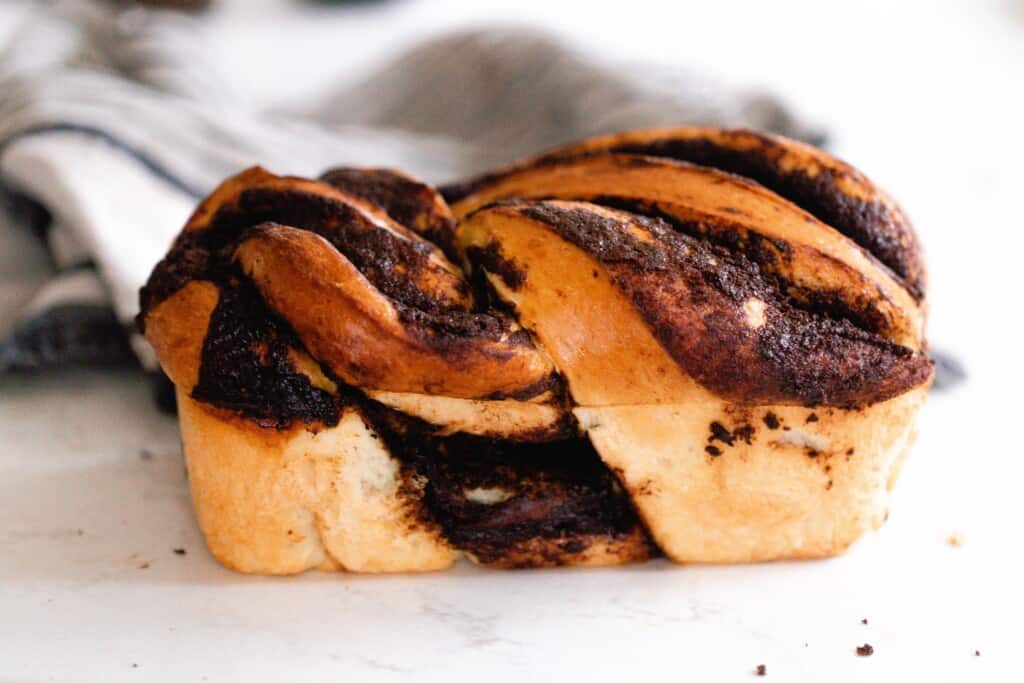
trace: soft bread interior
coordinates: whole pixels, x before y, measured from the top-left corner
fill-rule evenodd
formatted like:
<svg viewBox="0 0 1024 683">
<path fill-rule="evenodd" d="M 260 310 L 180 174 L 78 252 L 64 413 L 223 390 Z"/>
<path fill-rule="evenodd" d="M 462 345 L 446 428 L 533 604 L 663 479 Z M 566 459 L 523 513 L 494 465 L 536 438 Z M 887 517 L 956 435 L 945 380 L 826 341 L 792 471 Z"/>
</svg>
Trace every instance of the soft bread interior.
<svg viewBox="0 0 1024 683">
<path fill-rule="evenodd" d="M 494 438 L 534 441 L 550 440 L 569 436 L 575 432 L 569 409 L 554 403 L 540 403 L 511 400 L 484 401 L 420 394 L 367 390 L 367 396 L 390 408 L 438 426 L 438 435 L 447 435 L 459 432 Z"/>
<path fill-rule="evenodd" d="M 271 430 L 194 401 L 178 389 L 179 416 L 191 490 L 197 516 L 211 552 L 222 563 L 242 572 L 288 574 L 312 569 L 369 572 L 442 570 L 452 564 L 457 554 L 427 520 L 420 501 L 422 482 L 409 479 L 356 409 L 346 409 L 338 425 L 313 431 L 301 426 L 285 430 Z"/>
<path fill-rule="evenodd" d="M 675 562 L 747 562 L 787 558 L 823 557 L 840 553 L 865 532 L 879 527 L 887 515 L 889 493 L 903 458 L 914 437 L 913 416 L 924 400 L 926 390 L 921 388 L 859 411 L 809 409 L 784 406 L 739 410 L 714 400 L 683 405 L 576 408 L 576 415 L 604 462 L 619 476 L 658 546 Z"/>
</svg>

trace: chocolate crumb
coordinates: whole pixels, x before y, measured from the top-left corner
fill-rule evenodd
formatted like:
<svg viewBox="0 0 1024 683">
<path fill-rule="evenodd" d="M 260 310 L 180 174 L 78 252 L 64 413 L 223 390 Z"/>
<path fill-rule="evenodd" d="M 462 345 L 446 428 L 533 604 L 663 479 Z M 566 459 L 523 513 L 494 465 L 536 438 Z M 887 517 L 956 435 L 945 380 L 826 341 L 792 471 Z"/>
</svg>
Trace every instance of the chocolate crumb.
<svg viewBox="0 0 1024 683">
<path fill-rule="evenodd" d="M 807 451 L 807 456 L 811 458 L 815 458 L 819 455 L 818 451 L 812 448 L 808 448 Z"/>
<path fill-rule="evenodd" d="M 775 430 L 780 426 L 780 422 L 777 416 L 773 412 L 769 412 L 764 415 L 763 420 L 766 426 L 770 429 Z"/>
<path fill-rule="evenodd" d="M 186 555 L 186 549 L 184 548 L 175 548 L 174 547 L 173 552 L 178 555 Z"/>
<path fill-rule="evenodd" d="M 873 655 L 875 649 L 870 644 L 866 643 L 856 648 L 856 653 L 858 656 L 865 657 Z"/>
<path fill-rule="evenodd" d="M 848 456 L 852 456 L 854 453 L 854 448 L 850 447 L 852 448 L 847 449 L 846 454 Z"/>
<path fill-rule="evenodd" d="M 741 440 L 750 445 L 755 431 L 754 427 L 748 424 L 747 425 L 743 425 L 737 428 L 733 432 L 733 437 Z"/>
<path fill-rule="evenodd" d="M 705 447 L 705 451 L 709 454 L 714 457 L 721 456 L 722 452 L 720 449 L 713 445 L 709 445 Z"/>
<path fill-rule="evenodd" d="M 765 676 L 767 671 L 766 665 L 762 664 L 758 664 L 756 668 L 755 672 L 757 676 Z"/>
<path fill-rule="evenodd" d="M 732 446 L 734 442 L 733 435 L 720 423 L 715 421 L 710 424 L 711 434 L 708 439 L 710 441 L 716 439 L 730 446 Z"/>
<path fill-rule="evenodd" d="M 148 461 L 153 459 L 153 453 L 147 449 L 143 449 L 139 451 L 139 456 L 141 460 Z"/>
<path fill-rule="evenodd" d="M 863 618 L 861 621 L 862 624 L 866 625 L 869 623 L 867 618 Z"/>
<path fill-rule="evenodd" d="M 974 656 L 979 657 L 980 655 L 980 650 L 975 650 L 974 652 Z"/>
<path fill-rule="evenodd" d="M 151 566 L 149 562 L 145 562 L 140 565 L 139 564 L 139 569 L 143 570 L 147 569 Z"/>
<path fill-rule="evenodd" d="M 810 413 L 806 419 L 805 423 L 810 423 L 817 422 L 819 419 L 816 413 Z"/>
</svg>

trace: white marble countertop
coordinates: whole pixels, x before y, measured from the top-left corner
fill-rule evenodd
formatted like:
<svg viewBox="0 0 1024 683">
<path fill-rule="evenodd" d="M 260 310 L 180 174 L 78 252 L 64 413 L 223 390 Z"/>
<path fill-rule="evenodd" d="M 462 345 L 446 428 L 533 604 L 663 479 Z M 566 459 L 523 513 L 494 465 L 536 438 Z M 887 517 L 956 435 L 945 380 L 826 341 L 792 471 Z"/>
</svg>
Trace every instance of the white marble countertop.
<svg viewBox="0 0 1024 683">
<path fill-rule="evenodd" d="M 889 523 L 840 559 L 733 567 L 676 567 L 665 561 L 614 569 L 501 572 L 460 565 L 453 573 L 384 577 L 313 573 L 291 578 L 248 577 L 223 569 L 208 555 L 193 520 L 174 420 L 153 414 L 146 387 L 133 372 L 103 373 L 90 371 L 5 383 L 0 400 L 0 520 L 0 681 L 179 681 L 372 680 L 503 680 L 660 679 L 715 681 L 746 680 L 761 663 L 775 679 L 812 681 L 1003 680 L 1016 669 L 1021 609 L 1019 541 L 1024 531 L 1017 502 L 1021 467 L 1001 464 L 1021 456 L 1019 443 L 1009 440 L 1012 408 L 992 411 L 974 390 L 934 397 L 923 416 L 921 440 L 902 477 Z M 857 658 L 853 649 L 866 642 L 876 648 L 873 657 Z M 960 535 L 960 548 L 947 543 L 952 533 Z"/>
<path fill-rule="evenodd" d="M 618 569 L 497 572 L 466 566 L 438 575 L 381 577 L 309 574 L 291 578 L 246 577 L 221 568 L 207 555 L 192 515 L 174 420 L 154 413 L 143 379 L 132 371 L 78 371 L 0 380 L 0 681 L 620 680 L 747 681 L 761 663 L 772 679 L 808 681 L 1019 680 L 1018 650 L 1024 593 L 1020 583 L 1024 462 L 1017 398 L 1024 383 L 1017 303 L 1024 233 L 1018 198 L 1024 183 L 1024 3 L 1001 0 L 960 3 L 683 2 L 658 21 L 645 1 L 620 17 L 589 4 L 502 2 L 486 11 L 461 1 L 392 4 L 390 28 L 380 29 L 367 9 L 344 21 L 318 10 L 292 16 L 265 0 L 266 15 L 234 22 L 222 14 L 229 59 L 261 76 L 249 83 L 254 100 L 286 100 L 274 83 L 291 83 L 296 92 L 315 86 L 292 78 L 312 59 L 325 64 L 323 80 L 343 69 L 323 56 L 358 31 L 366 42 L 463 23 L 491 16 L 544 22 L 599 47 L 620 35 L 615 54 L 692 64 L 734 79 L 774 87 L 839 130 L 839 151 L 888 186 L 908 209 L 925 238 L 932 278 L 931 339 L 966 360 L 971 380 L 956 391 L 934 395 L 921 417 L 920 439 L 902 476 L 887 525 L 836 560 L 735 567 L 675 567 L 663 561 Z M 290 36 L 286 21 L 308 35 L 296 52 L 256 49 L 273 32 Z M 853 650 L 865 642 L 876 648 L 873 657 L 858 657 Z"/>
</svg>

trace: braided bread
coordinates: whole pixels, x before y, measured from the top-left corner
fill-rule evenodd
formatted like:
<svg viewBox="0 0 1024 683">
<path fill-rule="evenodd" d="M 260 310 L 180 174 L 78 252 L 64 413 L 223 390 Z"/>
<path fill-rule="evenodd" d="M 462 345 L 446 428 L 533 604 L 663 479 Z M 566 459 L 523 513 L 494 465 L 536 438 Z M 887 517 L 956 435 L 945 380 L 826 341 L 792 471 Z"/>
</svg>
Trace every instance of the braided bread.
<svg viewBox="0 0 1024 683">
<path fill-rule="evenodd" d="M 686 128 L 593 139 L 440 191 L 396 171 L 334 168 L 315 181 L 250 169 L 226 181 L 200 204 L 141 292 L 139 324 L 174 384 L 193 500 L 209 548 L 221 563 L 245 572 L 292 573 L 312 568 L 369 572 L 433 570 L 449 567 L 460 553 L 489 566 L 605 565 L 643 560 L 662 553 L 675 562 L 739 562 L 834 555 L 886 518 L 889 492 L 914 435 L 914 418 L 934 374 L 924 338 L 925 273 L 914 231 L 895 203 L 852 168 L 813 148 L 746 131 Z"/>
</svg>

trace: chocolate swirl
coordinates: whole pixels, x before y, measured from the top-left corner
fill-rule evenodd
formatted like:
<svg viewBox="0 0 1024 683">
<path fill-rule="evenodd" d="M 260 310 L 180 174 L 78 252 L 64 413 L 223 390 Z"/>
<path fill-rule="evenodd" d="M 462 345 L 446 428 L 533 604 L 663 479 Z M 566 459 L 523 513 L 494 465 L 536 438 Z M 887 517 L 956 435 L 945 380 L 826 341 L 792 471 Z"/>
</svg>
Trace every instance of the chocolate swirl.
<svg viewBox="0 0 1024 683">
<path fill-rule="evenodd" d="M 924 298 L 925 272 L 920 244 L 907 218 L 895 202 L 854 168 L 807 145 L 775 136 L 744 130 L 728 130 L 709 128 L 683 128 L 654 131 L 642 131 L 596 138 L 546 154 L 531 161 L 475 179 L 443 187 L 441 192 L 451 202 L 459 201 L 515 171 L 528 167 L 608 153 L 634 154 L 682 161 L 727 172 L 757 182 L 847 236 L 870 253 L 899 277 L 918 301 Z"/>
</svg>

